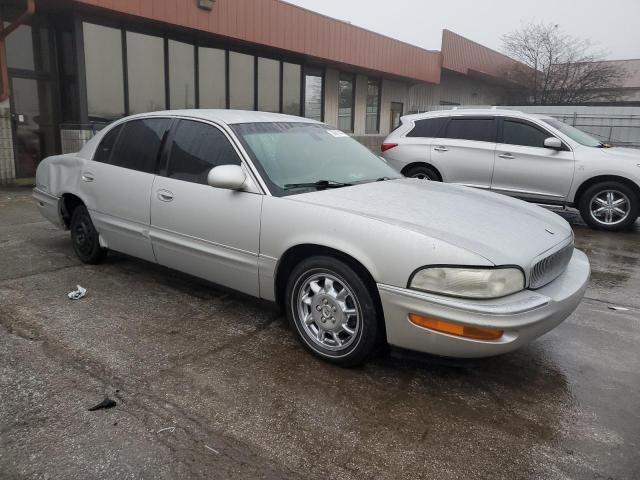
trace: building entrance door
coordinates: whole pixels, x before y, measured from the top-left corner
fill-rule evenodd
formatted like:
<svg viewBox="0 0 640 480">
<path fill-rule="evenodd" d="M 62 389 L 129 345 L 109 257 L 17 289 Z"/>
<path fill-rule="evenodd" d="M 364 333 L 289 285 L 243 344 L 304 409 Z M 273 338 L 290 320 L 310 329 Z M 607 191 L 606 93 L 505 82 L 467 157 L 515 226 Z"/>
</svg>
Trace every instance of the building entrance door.
<svg viewBox="0 0 640 480">
<path fill-rule="evenodd" d="M 56 149 L 56 128 L 54 122 L 51 80 L 23 77 L 12 75 L 10 80 L 11 98 L 11 112 L 13 129 L 16 179 L 31 179 L 35 177 L 35 173 L 38 163 L 44 158 L 55 153 Z"/>
</svg>

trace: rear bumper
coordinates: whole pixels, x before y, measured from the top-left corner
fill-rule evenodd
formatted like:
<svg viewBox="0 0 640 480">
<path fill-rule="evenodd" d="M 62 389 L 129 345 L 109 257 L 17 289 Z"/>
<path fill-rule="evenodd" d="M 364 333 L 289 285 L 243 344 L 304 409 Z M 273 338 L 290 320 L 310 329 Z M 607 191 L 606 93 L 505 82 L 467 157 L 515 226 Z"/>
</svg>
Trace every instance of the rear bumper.
<svg viewBox="0 0 640 480">
<path fill-rule="evenodd" d="M 59 198 L 36 187 L 33 190 L 32 196 L 36 201 L 38 209 L 43 216 L 59 228 L 64 229 L 64 222 L 62 221 L 59 203 L 60 199 Z"/>
<path fill-rule="evenodd" d="M 537 290 L 527 290 L 502 298 L 490 300 L 468 300 L 441 296 L 380 284 L 378 288 L 384 312 L 388 344 L 403 348 L 443 356 L 472 358 L 496 355 L 515 350 L 557 326 L 573 312 L 580 302 L 587 287 L 590 274 L 589 261 L 583 252 L 575 250 L 565 272 L 549 284 Z M 433 331 L 413 324 L 407 318 L 411 313 L 468 325 L 500 329 L 505 333 L 497 340 L 476 340 Z"/>
</svg>

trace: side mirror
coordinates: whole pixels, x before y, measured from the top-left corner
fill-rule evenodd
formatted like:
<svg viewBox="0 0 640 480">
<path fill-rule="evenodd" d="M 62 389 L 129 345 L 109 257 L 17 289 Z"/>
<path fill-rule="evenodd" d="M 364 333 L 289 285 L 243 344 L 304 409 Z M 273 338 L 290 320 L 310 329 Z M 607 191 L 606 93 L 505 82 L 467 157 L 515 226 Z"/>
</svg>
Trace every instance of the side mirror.
<svg viewBox="0 0 640 480">
<path fill-rule="evenodd" d="M 233 190 L 241 190 L 244 186 L 247 178 L 245 173 L 241 167 L 237 165 L 223 165 L 212 168 L 210 171 L 207 178 L 207 183 L 212 187 Z"/>
<path fill-rule="evenodd" d="M 549 137 L 544 140 L 544 147 L 547 148 L 557 150 L 562 150 L 563 146 L 561 140 L 555 137 Z"/>
</svg>

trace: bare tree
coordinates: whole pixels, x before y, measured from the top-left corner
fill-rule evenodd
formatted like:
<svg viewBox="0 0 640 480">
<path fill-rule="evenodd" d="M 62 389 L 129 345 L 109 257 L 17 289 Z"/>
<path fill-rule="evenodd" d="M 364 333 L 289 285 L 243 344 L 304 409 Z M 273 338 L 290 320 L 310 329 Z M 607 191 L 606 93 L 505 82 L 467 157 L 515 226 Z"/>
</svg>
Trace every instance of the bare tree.
<svg viewBox="0 0 640 480">
<path fill-rule="evenodd" d="M 586 103 L 595 100 L 607 100 L 614 96 L 611 90 L 619 86 L 624 73 L 617 64 L 603 61 L 604 52 L 596 51 L 590 41 L 565 34 L 557 24 L 531 23 L 502 37 L 502 48 L 506 54 L 521 62 L 510 74 L 511 78 L 524 86 L 532 104 L 560 105 Z"/>
</svg>

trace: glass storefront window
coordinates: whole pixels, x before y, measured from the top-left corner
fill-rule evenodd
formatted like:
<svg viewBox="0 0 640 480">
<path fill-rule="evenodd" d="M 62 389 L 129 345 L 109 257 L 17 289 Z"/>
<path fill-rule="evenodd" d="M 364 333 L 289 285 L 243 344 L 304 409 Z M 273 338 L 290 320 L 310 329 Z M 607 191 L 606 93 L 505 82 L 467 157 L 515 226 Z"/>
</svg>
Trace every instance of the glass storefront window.
<svg viewBox="0 0 640 480">
<path fill-rule="evenodd" d="M 323 110 L 322 107 L 323 79 L 322 72 L 318 69 L 306 69 L 305 74 L 305 93 L 304 116 L 311 119 L 322 121 Z"/>
<path fill-rule="evenodd" d="M 84 51 L 85 63 L 88 113 L 90 120 L 107 121 L 124 116 L 124 103 L 123 67 L 122 54 L 122 39 L 121 30 L 83 22 Z"/>
<path fill-rule="evenodd" d="M 380 95 L 380 84 L 378 79 L 368 79 L 367 84 L 367 99 L 366 120 L 365 133 L 378 133 L 379 129 L 379 115 L 380 111 L 379 107 Z"/>
<path fill-rule="evenodd" d="M 229 87 L 230 109 L 253 110 L 254 108 L 254 56 L 234 52 L 229 52 Z"/>
<path fill-rule="evenodd" d="M 226 108 L 226 53 L 224 50 L 202 47 L 198 47 L 199 63 L 199 108 Z"/>
<path fill-rule="evenodd" d="M 258 110 L 269 112 L 279 112 L 280 106 L 280 61 L 264 58 L 258 58 Z"/>
<path fill-rule="evenodd" d="M 192 45 L 172 40 L 168 40 L 169 68 L 169 88 L 170 108 L 174 109 L 187 108 L 195 108 L 195 69 L 194 46 Z"/>
<path fill-rule="evenodd" d="M 354 96 L 354 76 L 347 74 L 341 74 L 339 79 L 338 104 L 338 128 L 343 131 L 348 132 L 353 132 L 353 118 Z"/>
<path fill-rule="evenodd" d="M 296 64 L 286 63 L 286 62 L 281 65 L 283 70 L 282 75 L 283 86 L 282 87 L 282 107 L 283 113 L 300 116 L 301 82 L 301 66 Z"/>
<path fill-rule="evenodd" d="M 164 43 L 163 38 L 126 31 L 127 49 L 127 67 L 128 81 L 129 113 L 132 114 L 165 109 L 165 86 Z M 104 62 L 104 58 L 99 60 Z"/>
</svg>

